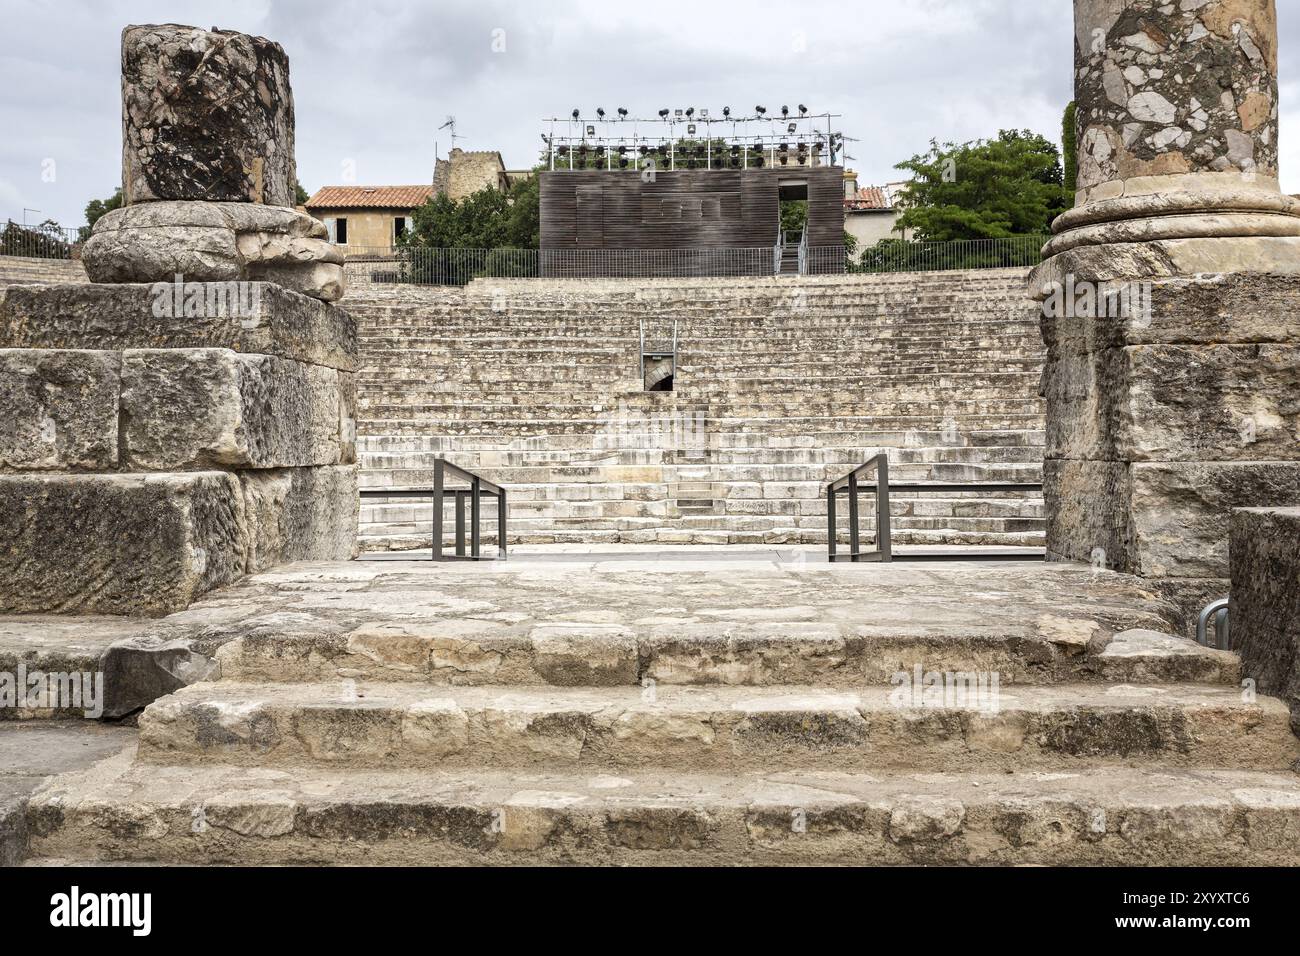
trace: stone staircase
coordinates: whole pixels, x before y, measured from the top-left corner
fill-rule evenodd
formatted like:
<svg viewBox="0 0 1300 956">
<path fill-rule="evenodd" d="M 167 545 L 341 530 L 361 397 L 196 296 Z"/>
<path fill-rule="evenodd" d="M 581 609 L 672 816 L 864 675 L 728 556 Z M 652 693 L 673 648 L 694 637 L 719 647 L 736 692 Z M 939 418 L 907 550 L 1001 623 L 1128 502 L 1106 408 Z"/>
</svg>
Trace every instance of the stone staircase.
<svg viewBox="0 0 1300 956">
<path fill-rule="evenodd" d="M 231 610 L 239 597 L 263 603 L 219 652 L 222 679 L 193 685 L 152 704 L 141 716 L 138 749 L 55 781 L 32 798 L 28 823 L 35 860 L 204 863 L 1141 864 L 1295 864 L 1300 861 L 1300 749 L 1283 702 L 1242 693 L 1237 657 L 1140 628 L 1161 626 L 1162 609 L 1132 578 L 1075 567 L 947 569 L 941 572 L 840 566 L 819 571 L 632 568 L 620 573 L 554 567 L 423 569 L 386 563 L 302 566 L 268 574 L 214 597 L 213 606 Z M 904 694 L 896 674 L 926 671 L 998 674 L 991 696 L 923 703 L 919 682 Z"/>
<path fill-rule="evenodd" d="M 1034 305 L 1024 299 L 1024 270 L 992 270 L 967 273 L 765 279 L 612 281 L 478 280 L 462 290 L 401 287 L 368 289 L 347 304 L 361 325 L 364 367 L 359 377 L 359 446 L 363 487 L 427 486 L 439 455 L 511 488 L 510 534 L 514 543 L 825 543 L 824 485 L 886 448 L 898 481 L 1039 481 L 1043 451 L 1043 403 L 1037 392 L 1043 357 Z M 903 543 L 1032 545 L 1042 543 L 1042 503 L 1038 495 L 925 495 L 893 500 L 895 540 Z M 362 542 L 369 549 L 413 547 L 429 540 L 430 505 L 368 498 L 362 508 Z M 679 330 L 678 366 L 673 392 L 645 392 L 639 377 L 639 328 L 675 320 Z"/>
</svg>

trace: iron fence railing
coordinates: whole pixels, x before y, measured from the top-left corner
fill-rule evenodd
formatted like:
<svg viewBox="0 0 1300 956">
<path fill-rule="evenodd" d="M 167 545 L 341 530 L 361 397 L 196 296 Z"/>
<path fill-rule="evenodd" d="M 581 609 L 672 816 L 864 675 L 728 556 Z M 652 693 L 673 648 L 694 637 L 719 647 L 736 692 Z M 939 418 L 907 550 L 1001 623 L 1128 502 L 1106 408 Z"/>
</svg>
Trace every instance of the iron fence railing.
<svg viewBox="0 0 1300 956">
<path fill-rule="evenodd" d="M 756 248 L 710 248 L 659 250 L 585 249 L 544 250 L 503 248 L 496 249 L 344 246 L 348 282 L 354 286 L 401 284 L 458 286 L 480 278 L 605 278 L 748 277 L 773 275 L 780 272 L 785 236 L 773 246 Z M 1040 251 L 1048 236 L 1034 236 L 940 243 L 887 240 L 863 251 L 855 262 L 842 246 L 808 246 L 805 234 L 799 244 L 799 274 L 862 274 L 976 269 L 1035 266 L 1041 259 Z"/>
<path fill-rule="evenodd" d="M 0 231 L 0 255 L 30 258 L 55 259 L 71 259 L 73 248 L 82 238 L 82 230 L 66 228 L 52 223 L 36 225 L 23 225 L 9 220 Z"/>
<path fill-rule="evenodd" d="M 1031 235 L 1005 238 L 943 242 L 922 242 L 906 240 L 885 240 L 863 250 L 855 261 L 849 261 L 848 271 L 852 273 L 886 273 L 985 269 L 994 268 L 1031 267 L 1042 261 L 1041 250 L 1050 237 L 1046 235 Z"/>
</svg>

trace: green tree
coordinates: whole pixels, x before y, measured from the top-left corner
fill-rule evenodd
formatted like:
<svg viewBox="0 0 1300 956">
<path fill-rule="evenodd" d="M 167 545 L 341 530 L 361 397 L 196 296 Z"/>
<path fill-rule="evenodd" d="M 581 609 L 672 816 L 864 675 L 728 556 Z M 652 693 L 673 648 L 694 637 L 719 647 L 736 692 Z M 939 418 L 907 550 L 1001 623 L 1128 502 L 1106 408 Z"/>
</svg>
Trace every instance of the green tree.
<svg viewBox="0 0 1300 956">
<path fill-rule="evenodd" d="M 405 245 L 418 248 L 466 248 L 481 249 L 518 248 L 535 249 L 538 245 L 540 228 L 539 189 L 536 176 L 514 184 L 506 191 L 486 187 L 460 200 L 453 200 L 444 195 L 436 195 L 413 212 L 413 224 L 405 239 Z"/>
<path fill-rule="evenodd" d="M 1028 130 L 1005 130 L 995 139 L 960 144 L 931 142 L 930 151 L 898 164 L 896 168 L 911 172 L 913 179 L 902 191 L 901 203 L 906 208 L 897 225 L 914 231 L 918 240 L 943 241 L 1000 238 L 1048 232 L 1053 219 L 1069 207 L 1071 198 L 1065 189 L 1059 149 L 1052 142 Z"/>
<path fill-rule="evenodd" d="M 299 181 L 295 181 L 295 205 L 304 205 L 309 201 L 311 194 L 306 191 Z"/>
<path fill-rule="evenodd" d="M 123 205 L 123 193 L 120 187 L 107 200 L 95 199 L 91 200 L 85 208 L 86 226 L 82 230 L 83 237 L 88 236 L 90 231 L 98 220 L 106 213 L 119 208 Z"/>
<path fill-rule="evenodd" d="M 1076 104 L 1073 100 L 1066 107 L 1063 119 L 1062 130 L 1064 182 L 1065 189 L 1072 196 L 1077 188 L 1078 161 L 1077 150 Z"/>
</svg>

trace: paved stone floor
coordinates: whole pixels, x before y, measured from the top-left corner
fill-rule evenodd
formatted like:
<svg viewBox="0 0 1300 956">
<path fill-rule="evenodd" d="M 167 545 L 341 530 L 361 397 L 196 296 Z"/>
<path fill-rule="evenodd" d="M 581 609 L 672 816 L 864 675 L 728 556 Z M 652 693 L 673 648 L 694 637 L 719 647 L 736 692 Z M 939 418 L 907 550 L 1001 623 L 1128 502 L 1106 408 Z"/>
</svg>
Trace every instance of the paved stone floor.
<svg viewBox="0 0 1300 956">
<path fill-rule="evenodd" d="M 52 776 L 83 769 L 130 748 L 137 736 L 135 728 L 90 721 L 53 721 L 35 720 L 0 723 L 0 866 L 14 865 L 25 854 L 26 834 L 24 815 L 27 797 Z"/>
</svg>

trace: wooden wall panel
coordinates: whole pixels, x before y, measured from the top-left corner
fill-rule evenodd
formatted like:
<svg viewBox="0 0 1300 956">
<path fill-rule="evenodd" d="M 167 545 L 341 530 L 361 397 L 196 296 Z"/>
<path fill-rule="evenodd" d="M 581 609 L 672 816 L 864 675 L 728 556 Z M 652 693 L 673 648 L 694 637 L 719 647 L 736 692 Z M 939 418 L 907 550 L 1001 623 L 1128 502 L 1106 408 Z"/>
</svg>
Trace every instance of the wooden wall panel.
<svg viewBox="0 0 1300 956">
<path fill-rule="evenodd" d="M 780 184 L 806 179 L 808 185 L 810 245 L 836 246 L 843 242 L 843 169 L 834 167 L 742 170 L 698 170 L 658 171 L 654 182 L 643 182 L 637 171 L 561 171 L 541 173 L 541 249 L 546 250 L 592 249 L 647 250 L 770 248 L 777 242 Z M 583 221 L 598 216 L 601 223 Z"/>
</svg>

